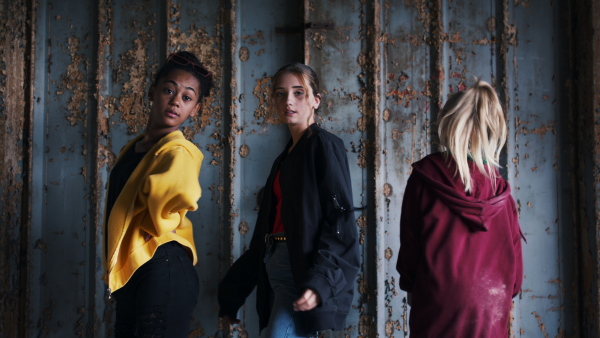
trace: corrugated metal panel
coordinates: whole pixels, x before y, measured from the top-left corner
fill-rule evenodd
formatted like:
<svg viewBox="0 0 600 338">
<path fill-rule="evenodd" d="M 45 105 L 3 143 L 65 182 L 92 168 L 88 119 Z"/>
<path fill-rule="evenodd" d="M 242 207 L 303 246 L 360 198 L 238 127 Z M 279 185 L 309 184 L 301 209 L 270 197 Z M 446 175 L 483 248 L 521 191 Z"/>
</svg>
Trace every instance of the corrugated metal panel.
<svg viewBox="0 0 600 338">
<path fill-rule="evenodd" d="M 596 141 L 593 118 L 581 123 L 572 104 L 584 100 L 567 94 L 573 80 L 569 70 L 571 33 L 561 29 L 570 23 L 571 5 L 564 3 L 517 1 L 325 1 L 167 1 L 150 0 L 86 2 L 68 0 L 57 2 L 1 2 L 0 15 L 4 20 L 0 37 L 0 153 L 4 161 L 0 173 L 2 291 L 0 336 L 110 336 L 114 322 L 114 303 L 107 301 L 101 280 L 104 196 L 108 174 L 122 145 L 145 128 L 148 106 L 144 102 L 157 65 L 173 50 L 193 50 L 215 75 L 216 85 L 201 114 L 184 125 L 184 132 L 205 154 L 200 180 L 203 192 L 198 211 L 191 213 L 199 255 L 200 299 L 193 319 L 191 336 L 212 336 L 229 328 L 217 318 L 216 288 L 229 266 L 248 246 L 254 225 L 258 192 L 265 182 L 270 166 L 288 138 L 288 130 L 269 113 L 266 105 L 271 76 L 280 66 L 293 61 L 307 61 L 319 73 L 324 96 L 319 114 L 322 126 L 344 139 L 350 163 L 355 205 L 368 207 L 357 215 L 363 261 L 356 285 L 357 292 L 345 331 L 331 336 L 366 337 L 408 336 L 409 309 L 395 269 L 399 244 L 400 207 L 411 164 L 435 149 L 435 118 L 447 95 L 473 83 L 474 76 L 494 83 L 507 108 L 510 132 L 504 170 L 520 208 L 522 228 L 529 241 L 524 247 L 526 277 L 521 295 L 516 298 L 511 327 L 512 336 L 573 336 L 597 333 L 598 292 L 597 185 L 594 172 L 599 160 L 587 151 Z M 234 329 L 234 336 L 257 337 L 257 322 L 252 295 L 241 313 L 244 324 Z M 572 140 L 572 124 L 590 130 Z M 575 161 L 571 151 L 578 151 L 583 160 Z M 596 103 L 580 105 L 592 112 Z"/>
</svg>

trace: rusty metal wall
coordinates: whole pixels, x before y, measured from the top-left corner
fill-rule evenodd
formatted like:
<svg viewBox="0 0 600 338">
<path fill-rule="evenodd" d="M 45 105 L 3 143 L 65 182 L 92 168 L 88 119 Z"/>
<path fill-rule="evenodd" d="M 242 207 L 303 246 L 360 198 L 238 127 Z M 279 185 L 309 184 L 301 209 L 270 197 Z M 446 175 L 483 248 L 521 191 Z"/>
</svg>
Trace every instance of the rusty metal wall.
<svg viewBox="0 0 600 338">
<path fill-rule="evenodd" d="M 0 152 L 3 164 L 0 168 L 0 286 L 0 337 L 112 336 L 114 304 L 107 299 L 101 279 L 104 200 L 108 174 L 122 145 L 144 129 L 148 108 L 146 97 L 153 73 L 170 52 L 183 49 L 193 50 L 215 75 L 216 85 L 201 114 L 184 124 L 184 134 L 205 153 L 200 180 L 203 191 L 198 210 L 191 214 L 199 256 L 200 298 L 193 319 L 191 337 L 210 337 L 230 330 L 217 317 L 216 289 L 219 280 L 249 244 L 256 216 L 257 196 L 271 165 L 289 137 L 287 128 L 269 113 L 267 103 L 271 75 L 283 64 L 298 61 L 312 65 L 320 76 L 324 95 L 318 119 L 322 126 L 344 139 L 349 157 L 355 205 L 368 207 L 357 216 L 362 258 L 353 306 L 345 330 L 331 337 L 399 337 L 409 335 L 406 295 L 399 287 L 395 267 L 399 245 L 400 206 L 411 163 L 435 150 L 435 131 L 431 124 L 448 95 L 469 85 L 478 77 L 494 84 L 506 106 L 510 133 L 501 171 L 511 184 L 528 244 L 524 245 L 525 277 L 522 293 L 515 299 L 510 336 L 596 336 L 598 332 L 598 186 L 597 87 L 597 68 L 592 56 L 600 45 L 588 46 L 599 1 L 570 2 L 497 0 L 482 2 L 463 0 L 333 0 L 255 1 L 160 0 L 48 1 L 20 0 L 0 3 Z M 257 337 L 257 319 L 252 295 L 241 312 L 243 323 L 230 333 L 238 337 Z"/>
</svg>

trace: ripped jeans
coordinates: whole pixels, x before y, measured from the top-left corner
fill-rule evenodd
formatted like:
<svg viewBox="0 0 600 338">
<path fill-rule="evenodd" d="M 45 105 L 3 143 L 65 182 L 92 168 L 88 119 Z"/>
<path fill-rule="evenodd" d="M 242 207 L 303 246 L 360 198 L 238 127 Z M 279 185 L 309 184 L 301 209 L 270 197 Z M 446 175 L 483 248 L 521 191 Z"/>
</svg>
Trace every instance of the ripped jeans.
<svg viewBox="0 0 600 338">
<path fill-rule="evenodd" d="M 116 303 L 115 337 L 188 337 L 191 317 L 197 302 L 199 291 L 199 279 L 191 260 L 183 246 L 174 241 L 163 244 L 159 247 L 152 258 L 138 269 L 124 287 L 113 293 Z"/>
</svg>

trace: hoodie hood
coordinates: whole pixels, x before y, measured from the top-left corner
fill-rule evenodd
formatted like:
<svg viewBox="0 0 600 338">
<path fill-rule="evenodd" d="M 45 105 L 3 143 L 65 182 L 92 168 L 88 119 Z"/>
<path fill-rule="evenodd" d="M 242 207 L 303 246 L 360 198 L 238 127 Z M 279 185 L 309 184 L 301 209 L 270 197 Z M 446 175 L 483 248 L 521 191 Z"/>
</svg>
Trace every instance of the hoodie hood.
<svg viewBox="0 0 600 338">
<path fill-rule="evenodd" d="M 471 231 L 487 231 L 491 222 L 498 213 L 505 209 L 510 197 L 510 186 L 498 175 L 494 186 L 487 177 L 480 173 L 474 163 L 470 162 L 469 166 L 473 182 L 473 191 L 468 195 L 464 190 L 464 186 L 457 172 L 455 163 L 451 156 L 446 157 L 440 152 L 426 157 L 412 165 L 414 174 L 418 175 L 426 184 L 428 188 L 432 189 L 442 201 L 448 205 L 451 210 L 462 218 Z"/>
</svg>

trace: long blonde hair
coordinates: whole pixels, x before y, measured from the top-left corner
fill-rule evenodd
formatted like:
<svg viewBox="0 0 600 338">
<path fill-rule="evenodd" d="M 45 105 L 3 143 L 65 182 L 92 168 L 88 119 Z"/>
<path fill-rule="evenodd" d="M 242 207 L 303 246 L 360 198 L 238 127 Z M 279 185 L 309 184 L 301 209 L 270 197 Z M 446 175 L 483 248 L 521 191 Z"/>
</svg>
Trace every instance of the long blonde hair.
<svg viewBox="0 0 600 338">
<path fill-rule="evenodd" d="M 507 128 L 504 113 L 497 94 L 490 84 L 484 81 L 479 80 L 465 91 L 454 94 L 447 102 L 440 113 L 437 124 L 441 150 L 449 152 L 455 161 L 458 174 L 465 186 L 465 192 L 470 193 L 472 189 L 472 182 L 468 164 L 469 158 L 473 160 L 480 172 L 490 179 L 492 184 L 495 184 L 497 173 L 493 166 L 499 167 L 499 156 L 507 137 Z"/>
</svg>

